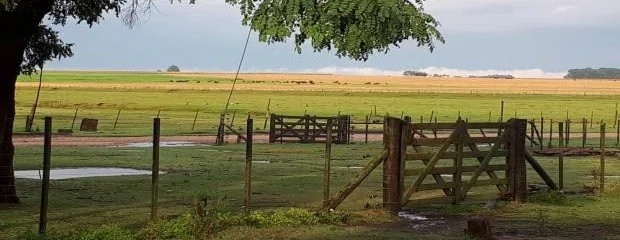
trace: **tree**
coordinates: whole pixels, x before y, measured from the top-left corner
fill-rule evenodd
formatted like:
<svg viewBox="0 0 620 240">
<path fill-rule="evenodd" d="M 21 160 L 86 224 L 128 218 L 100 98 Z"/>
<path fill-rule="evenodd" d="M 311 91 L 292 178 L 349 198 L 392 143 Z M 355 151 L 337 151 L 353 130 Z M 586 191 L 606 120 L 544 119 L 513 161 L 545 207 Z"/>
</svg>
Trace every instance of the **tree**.
<svg viewBox="0 0 620 240">
<path fill-rule="evenodd" d="M 424 12 L 422 0 L 356 0 L 352 1 L 332 0 L 303 0 L 291 1 L 269 0 L 225 0 L 227 3 L 238 6 L 244 18 L 242 23 L 259 33 L 259 40 L 268 43 L 283 42 L 292 37 L 298 53 L 306 42 L 316 51 L 333 50 L 338 57 L 346 57 L 358 60 L 366 60 L 373 52 L 386 52 L 392 47 L 398 47 L 403 41 L 412 40 L 420 47 L 427 47 L 432 52 L 436 41 L 444 41 L 437 28 L 439 24 L 432 16 Z M 45 39 L 58 38 L 58 34 L 53 31 L 41 31 L 50 28 L 42 24 L 42 20 L 47 17 L 49 23 L 55 25 L 66 25 L 69 19 L 92 26 L 102 20 L 105 13 L 110 12 L 123 19 L 128 25 L 132 25 L 142 12 L 148 11 L 154 4 L 152 0 L 0 0 L 0 71 L 0 202 L 18 202 L 14 184 L 13 161 L 14 147 L 12 141 L 13 125 L 15 114 L 15 85 L 19 74 L 23 71 L 29 74 L 29 66 L 37 66 L 38 60 L 69 56 L 72 54 L 52 54 L 48 51 L 36 50 L 30 43 L 41 38 Z M 54 42 L 45 49 L 70 49 L 71 46 L 60 42 Z M 180 0 L 170 0 L 170 3 L 184 1 Z M 196 0 L 187 0 L 188 4 Z"/>
<path fill-rule="evenodd" d="M 169 72 L 180 72 L 180 68 L 179 67 L 175 65 L 172 65 L 168 67 L 166 71 Z"/>
</svg>

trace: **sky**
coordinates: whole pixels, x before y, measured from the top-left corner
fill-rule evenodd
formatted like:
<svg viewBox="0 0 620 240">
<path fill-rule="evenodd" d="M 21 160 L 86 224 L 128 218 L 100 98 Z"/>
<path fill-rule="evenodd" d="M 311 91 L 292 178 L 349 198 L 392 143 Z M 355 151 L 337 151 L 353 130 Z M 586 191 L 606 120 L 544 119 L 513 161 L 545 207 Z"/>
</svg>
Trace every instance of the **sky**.
<svg viewBox="0 0 620 240">
<path fill-rule="evenodd" d="M 332 51 L 317 53 L 307 47 L 300 55 L 296 53 L 292 42 L 267 45 L 258 41 L 256 33 L 251 35 L 246 57 L 241 72 L 295 72 L 373 75 L 401 75 L 403 70 L 419 70 L 434 74 L 462 75 L 511 74 L 517 77 L 562 77 L 568 69 L 588 67 L 620 67 L 620 14 L 616 14 L 620 6 L 620 0 L 427 0 L 424 8 L 441 22 L 440 30 L 446 39 L 446 43 L 439 45 L 433 53 L 416 47 L 411 41 L 385 54 L 375 54 L 366 62 L 337 58 Z M 49 69 L 94 70 L 148 70 L 164 69 L 173 64 L 178 65 L 182 71 L 204 71 L 233 72 L 239 63 L 248 28 L 241 25 L 241 17 L 237 8 L 226 4 L 223 0 L 198 0 L 195 5 L 181 4 L 169 4 L 165 1 L 158 1 L 157 9 L 144 17 L 139 25 L 132 28 L 125 26 L 120 19 L 110 15 L 98 25 L 91 27 L 72 24 L 56 28 L 66 42 L 74 43 L 74 57 L 50 63 Z"/>
</svg>

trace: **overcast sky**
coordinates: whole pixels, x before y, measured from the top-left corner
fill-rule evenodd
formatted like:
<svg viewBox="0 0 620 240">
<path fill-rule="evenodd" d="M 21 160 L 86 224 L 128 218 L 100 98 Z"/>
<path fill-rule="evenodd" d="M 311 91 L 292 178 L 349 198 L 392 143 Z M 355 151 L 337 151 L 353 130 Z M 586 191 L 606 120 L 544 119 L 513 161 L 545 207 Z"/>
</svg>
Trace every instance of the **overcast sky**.
<svg viewBox="0 0 620 240">
<path fill-rule="evenodd" d="M 242 71 L 326 72 L 356 74 L 398 74 L 405 69 L 421 69 L 428 72 L 460 75 L 504 73 L 524 77 L 562 76 L 569 68 L 596 67 L 620 67 L 620 16 L 617 12 L 620 7 L 619 0 L 427 0 L 425 8 L 443 24 L 440 29 L 445 36 L 447 42 L 431 53 L 410 43 L 384 54 L 374 54 L 368 62 L 359 62 L 338 58 L 329 52 L 315 53 L 308 48 L 300 55 L 294 52 L 292 43 L 268 45 L 257 41 L 253 33 Z M 50 68 L 64 69 L 150 70 L 163 69 L 172 64 L 178 65 L 182 70 L 195 71 L 233 71 L 238 64 L 247 31 L 240 23 L 241 19 L 238 9 L 225 4 L 223 0 L 198 0 L 196 5 L 159 3 L 158 10 L 151 13 L 139 26 L 129 29 L 118 19 L 111 16 L 100 24 L 92 28 L 82 25 L 70 25 L 58 28 L 66 42 L 75 42 L 75 57 L 50 64 Z"/>
</svg>

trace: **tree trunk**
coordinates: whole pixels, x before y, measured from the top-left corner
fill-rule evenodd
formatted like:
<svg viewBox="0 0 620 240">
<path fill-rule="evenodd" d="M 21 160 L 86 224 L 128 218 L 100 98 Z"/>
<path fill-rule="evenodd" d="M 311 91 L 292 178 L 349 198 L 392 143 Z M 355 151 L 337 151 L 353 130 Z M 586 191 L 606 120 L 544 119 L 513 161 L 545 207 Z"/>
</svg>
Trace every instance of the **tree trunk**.
<svg viewBox="0 0 620 240">
<path fill-rule="evenodd" d="M 14 177 L 13 164 L 14 148 L 12 140 L 13 129 L 13 125 L 15 114 L 15 81 L 18 75 L 11 71 L 7 71 L 4 67 L 6 60 L 7 60 L 4 54 L 0 54 L 0 82 L 0 203 L 15 203 L 19 202 L 16 192 Z"/>
<path fill-rule="evenodd" d="M 15 85 L 20 71 L 26 44 L 35 33 L 36 29 L 41 22 L 43 18 L 51 9 L 54 1 L 46 0 L 24 0 L 18 2 L 17 6 L 10 12 L 0 8 L 0 42 L 0 203 L 19 203 L 16 191 L 13 167 L 14 147 L 12 139 L 15 114 Z"/>
</svg>

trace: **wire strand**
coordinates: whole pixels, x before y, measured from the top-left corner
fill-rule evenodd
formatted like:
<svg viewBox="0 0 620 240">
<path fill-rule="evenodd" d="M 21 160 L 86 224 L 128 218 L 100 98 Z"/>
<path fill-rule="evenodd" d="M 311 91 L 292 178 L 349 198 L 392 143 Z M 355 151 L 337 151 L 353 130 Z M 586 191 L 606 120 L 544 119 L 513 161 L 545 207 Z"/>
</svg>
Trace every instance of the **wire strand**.
<svg viewBox="0 0 620 240">
<path fill-rule="evenodd" d="M 238 67 L 236 73 L 231 90 L 230 91 L 226 104 L 226 106 L 224 110 L 224 115 L 228 110 L 230 105 L 230 101 L 236 85 L 240 71 L 242 65 L 245 57 L 250 37 L 251 33 L 251 27 L 249 27 L 244 47 Z"/>
</svg>

